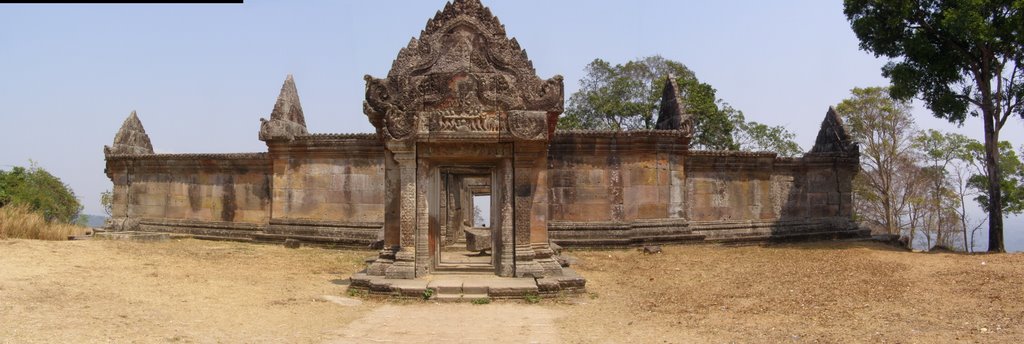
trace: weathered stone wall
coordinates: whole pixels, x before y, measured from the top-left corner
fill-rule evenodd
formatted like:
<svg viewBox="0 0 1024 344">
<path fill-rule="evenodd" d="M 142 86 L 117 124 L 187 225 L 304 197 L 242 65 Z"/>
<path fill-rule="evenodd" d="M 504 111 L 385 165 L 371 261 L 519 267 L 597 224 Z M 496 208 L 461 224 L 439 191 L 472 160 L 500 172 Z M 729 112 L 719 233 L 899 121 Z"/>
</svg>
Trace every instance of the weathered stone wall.
<svg viewBox="0 0 1024 344">
<path fill-rule="evenodd" d="M 857 170 L 857 157 L 811 153 L 799 158 L 781 158 L 772 153 L 689 151 L 673 131 L 601 132 L 556 132 L 550 145 L 547 165 L 548 237 L 559 244 L 581 246 L 625 246 L 658 242 L 722 241 L 758 241 L 859 235 L 852 223 L 852 179 Z M 134 218 L 133 229 L 187 233 L 204 237 L 278 241 L 291 238 L 316 243 L 359 247 L 381 239 L 385 213 L 384 148 L 374 135 L 317 134 L 268 141 L 269 153 L 110 156 L 106 168 L 114 184 L 113 219 Z"/>
<path fill-rule="evenodd" d="M 241 154 L 161 154 L 108 157 L 106 172 L 114 183 L 112 219 L 133 218 L 136 222 L 123 229 L 135 229 L 180 232 L 213 237 L 245 237 L 267 221 L 270 208 L 270 161 L 266 153 L 245 153 Z"/>
<path fill-rule="evenodd" d="M 677 143 L 678 139 L 672 132 L 658 131 L 615 132 L 556 132 L 549 149 L 550 221 L 589 222 L 611 221 L 616 222 L 649 219 L 677 218 L 681 216 L 683 168 L 681 157 L 685 150 L 685 145 Z"/>
<path fill-rule="evenodd" d="M 552 240 L 561 244 L 592 246 L 622 246 L 654 241 L 678 241 L 699 239 L 687 229 L 683 216 L 685 169 L 682 158 L 687 150 L 687 139 L 681 131 L 631 131 L 627 132 L 567 131 L 555 133 L 549 149 L 549 235 Z"/>
<path fill-rule="evenodd" d="M 779 158 L 773 153 L 689 151 L 671 131 L 605 132 L 556 132 L 549 151 L 550 198 L 549 227 L 552 240 L 563 245 L 588 246 L 622 246 L 656 242 L 772 240 L 860 235 L 850 220 L 852 208 L 851 182 L 857 170 L 857 157 L 844 155 L 810 153 L 800 158 Z"/>
<path fill-rule="evenodd" d="M 318 134 L 297 137 L 293 140 L 267 141 L 273 168 L 271 193 L 273 198 L 270 222 L 265 234 L 258 237 L 265 239 L 279 239 L 294 238 L 309 241 L 361 246 L 379 239 L 384 217 L 384 148 L 374 134 Z"/>
<path fill-rule="evenodd" d="M 705 236 L 705 240 L 720 241 L 756 241 L 806 238 L 855 236 L 862 234 L 852 221 L 852 179 L 858 168 L 857 157 L 811 153 L 799 158 L 779 158 L 773 153 L 719 152 L 692 151 L 686 155 L 688 202 L 686 206 L 687 217 L 694 232 Z"/>
</svg>

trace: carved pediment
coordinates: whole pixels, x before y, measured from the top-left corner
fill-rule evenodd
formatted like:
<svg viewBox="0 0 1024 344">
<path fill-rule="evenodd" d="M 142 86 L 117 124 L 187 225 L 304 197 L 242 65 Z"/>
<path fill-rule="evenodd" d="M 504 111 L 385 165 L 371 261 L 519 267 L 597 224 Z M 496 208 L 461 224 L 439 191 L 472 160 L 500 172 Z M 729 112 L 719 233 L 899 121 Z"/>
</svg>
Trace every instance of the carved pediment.
<svg viewBox="0 0 1024 344">
<path fill-rule="evenodd" d="M 461 132 L 509 134 L 509 111 L 541 111 L 555 118 L 562 112 L 564 98 L 563 81 L 561 75 L 545 80 L 537 77 L 531 61 L 515 39 L 509 39 L 497 18 L 477 0 L 455 0 L 430 19 L 418 39 L 414 38 L 399 53 L 386 79 L 366 77 L 367 89 L 364 111 L 381 134 L 390 139 L 403 140 L 414 136 L 418 133 L 430 134 L 441 133 L 456 134 Z M 550 121 L 539 121 L 545 125 Z"/>
</svg>

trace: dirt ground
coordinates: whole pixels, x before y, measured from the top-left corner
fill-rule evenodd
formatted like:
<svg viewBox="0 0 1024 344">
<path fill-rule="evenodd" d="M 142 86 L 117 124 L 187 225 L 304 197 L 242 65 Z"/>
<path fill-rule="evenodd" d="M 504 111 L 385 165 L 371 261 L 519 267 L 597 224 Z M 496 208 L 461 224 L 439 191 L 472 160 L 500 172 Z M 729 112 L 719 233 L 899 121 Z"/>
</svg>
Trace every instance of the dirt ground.
<svg viewBox="0 0 1024 344">
<path fill-rule="evenodd" d="M 911 253 L 875 243 L 833 242 L 762 247 L 666 246 L 663 254 L 645 255 L 635 250 L 574 251 L 578 271 L 588 279 L 588 293 L 578 297 L 564 296 L 544 300 L 539 304 L 501 301 L 480 305 L 353 297 L 347 294 L 347 277 L 373 252 L 312 249 L 291 250 L 278 246 L 186 240 L 157 243 L 134 243 L 100 240 L 61 242 L 0 240 L 0 343 L 45 342 L 204 342 L 385 343 L 389 342 L 524 343 L 855 342 L 1022 342 L 1024 335 L 1024 254 L 974 255 Z"/>
</svg>

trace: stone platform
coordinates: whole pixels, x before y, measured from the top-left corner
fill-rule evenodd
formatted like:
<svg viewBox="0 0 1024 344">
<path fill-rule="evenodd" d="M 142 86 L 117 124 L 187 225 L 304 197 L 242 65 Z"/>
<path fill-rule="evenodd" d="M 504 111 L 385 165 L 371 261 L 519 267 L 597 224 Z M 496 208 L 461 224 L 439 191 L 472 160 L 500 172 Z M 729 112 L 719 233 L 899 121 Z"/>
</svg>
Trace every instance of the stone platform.
<svg viewBox="0 0 1024 344">
<path fill-rule="evenodd" d="M 360 272 L 351 277 L 350 289 L 365 290 L 372 294 L 408 298 L 425 298 L 438 301 L 465 302 L 481 299 L 517 299 L 557 294 L 561 292 L 580 293 L 585 292 L 585 280 L 572 270 L 564 267 L 564 276 L 537 278 L 507 278 L 484 274 L 438 274 L 416 279 L 389 279 L 379 276 L 370 276 Z"/>
<path fill-rule="evenodd" d="M 130 241 L 147 242 L 167 241 L 171 238 L 171 234 L 169 233 L 146 232 L 136 231 L 122 231 L 118 232 L 96 232 L 93 237 L 97 239 L 116 240 Z"/>
</svg>

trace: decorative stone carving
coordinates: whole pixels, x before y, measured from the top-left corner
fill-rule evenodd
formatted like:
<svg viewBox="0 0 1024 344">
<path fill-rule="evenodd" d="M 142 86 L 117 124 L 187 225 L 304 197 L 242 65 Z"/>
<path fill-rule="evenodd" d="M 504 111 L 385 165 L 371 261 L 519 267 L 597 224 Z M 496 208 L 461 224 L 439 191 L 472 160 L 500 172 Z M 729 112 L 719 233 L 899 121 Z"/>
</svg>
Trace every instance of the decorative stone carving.
<svg viewBox="0 0 1024 344">
<path fill-rule="evenodd" d="M 563 111 L 564 89 L 562 77 L 558 76 L 545 80 L 538 78 L 531 62 L 516 40 L 507 38 L 503 25 L 477 0 L 454 0 L 428 22 L 418 39 L 414 38 L 399 53 L 386 79 L 377 79 L 366 76 L 366 98 L 363 110 L 383 138 L 400 141 L 415 137 L 417 132 L 436 133 L 503 133 L 511 126 L 502 123 L 514 120 L 508 116 L 513 110 L 534 111 L 544 115 L 543 124 L 552 121 Z M 533 123 L 509 123 L 521 130 L 512 134 L 518 138 L 525 136 L 532 140 L 540 138 Z"/>
<path fill-rule="evenodd" d="M 279 96 L 272 111 L 270 121 L 260 118 L 261 124 L 259 135 L 259 140 L 266 141 L 276 139 L 284 139 L 289 141 L 293 140 L 295 136 L 306 135 L 308 134 L 299 98 L 293 77 L 289 73 L 283 85 Z"/>
<path fill-rule="evenodd" d="M 150 140 L 135 111 L 133 111 L 123 123 L 116 135 L 112 146 L 104 146 L 104 152 L 105 156 L 118 155 L 132 155 L 155 154 Z"/>
<path fill-rule="evenodd" d="M 519 139 L 526 140 L 543 140 L 547 138 L 547 122 L 546 113 L 539 111 L 521 111 L 515 110 L 509 112 L 508 121 L 510 130 L 513 136 Z"/>
</svg>

